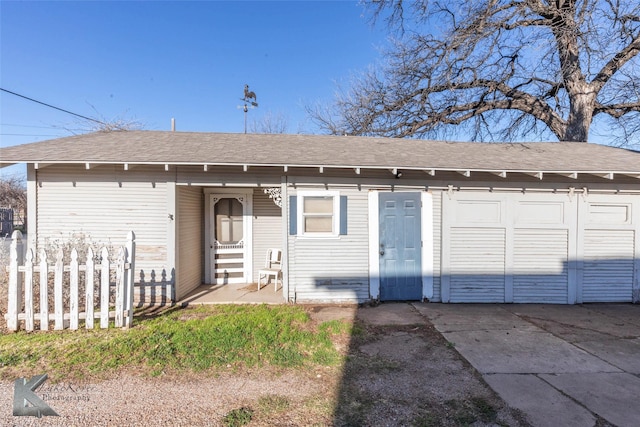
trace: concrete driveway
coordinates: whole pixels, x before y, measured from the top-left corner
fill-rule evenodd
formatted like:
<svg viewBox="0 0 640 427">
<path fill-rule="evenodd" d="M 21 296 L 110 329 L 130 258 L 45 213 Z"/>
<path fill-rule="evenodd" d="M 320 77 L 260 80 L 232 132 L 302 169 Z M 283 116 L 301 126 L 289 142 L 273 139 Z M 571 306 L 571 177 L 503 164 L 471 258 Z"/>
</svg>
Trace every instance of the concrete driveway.
<svg viewBox="0 0 640 427">
<path fill-rule="evenodd" d="M 533 426 L 590 426 L 611 424 L 622 427 L 640 425 L 640 305 L 620 304 L 596 304 L 569 306 L 537 305 L 413 304 L 415 308 L 430 320 L 439 332 L 481 373 L 488 384 L 511 406 L 525 412 Z"/>
</svg>

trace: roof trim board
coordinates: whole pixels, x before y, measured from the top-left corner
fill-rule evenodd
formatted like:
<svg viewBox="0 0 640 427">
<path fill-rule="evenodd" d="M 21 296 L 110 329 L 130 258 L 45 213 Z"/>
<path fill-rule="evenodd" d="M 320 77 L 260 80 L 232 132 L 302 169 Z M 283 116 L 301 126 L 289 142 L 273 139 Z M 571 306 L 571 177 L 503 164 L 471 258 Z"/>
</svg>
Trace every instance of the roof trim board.
<svg viewBox="0 0 640 427">
<path fill-rule="evenodd" d="M 202 167 L 203 172 L 210 172 L 216 167 L 239 167 L 243 172 L 247 172 L 251 169 L 268 168 L 283 168 L 284 173 L 288 173 L 290 168 L 315 169 L 322 174 L 328 169 L 341 170 L 353 170 L 354 174 L 359 175 L 365 170 L 387 170 L 396 176 L 403 171 L 420 171 L 434 177 L 439 172 L 454 172 L 468 178 L 477 173 L 488 173 L 506 179 L 508 175 L 521 174 L 532 176 L 542 181 L 546 174 L 558 175 L 577 180 L 579 175 L 591 175 L 612 181 L 617 174 L 640 179 L 640 172 L 594 170 L 584 171 L 550 170 L 501 170 L 479 169 L 437 168 L 396 167 L 390 168 L 383 166 L 326 165 L 316 164 L 312 165 L 302 164 L 262 164 L 212 163 L 166 162 L 119 162 L 89 161 L 85 162 L 73 161 L 61 161 L 59 162 L 23 162 L 33 164 L 36 170 L 57 164 L 70 165 L 79 165 L 88 170 L 93 169 L 99 166 L 112 165 L 122 166 L 124 171 L 130 171 L 141 166 L 161 166 L 167 173 L 172 167 L 185 166 L 193 166 Z"/>
</svg>

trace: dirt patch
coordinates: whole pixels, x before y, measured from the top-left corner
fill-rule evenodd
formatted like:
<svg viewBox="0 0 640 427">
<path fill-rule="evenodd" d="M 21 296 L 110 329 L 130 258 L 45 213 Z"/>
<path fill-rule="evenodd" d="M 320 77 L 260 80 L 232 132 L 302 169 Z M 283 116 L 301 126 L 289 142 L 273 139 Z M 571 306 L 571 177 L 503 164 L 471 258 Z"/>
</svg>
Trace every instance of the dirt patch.
<svg viewBox="0 0 640 427">
<path fill-rule="evenodd" d="M 357 325 L 361 332 L 354 334 L 340 384 L 340 391 L 334 419 L 334 425 L 396 425 L 419 426 L 492 426 L 496 425 L 523 426 L 529 425 L 520 413 L 508 407 L 486 384 L 481 377 L 429 323 L 404 326 L 376 326 L 359 321 Z"/>
</svg>

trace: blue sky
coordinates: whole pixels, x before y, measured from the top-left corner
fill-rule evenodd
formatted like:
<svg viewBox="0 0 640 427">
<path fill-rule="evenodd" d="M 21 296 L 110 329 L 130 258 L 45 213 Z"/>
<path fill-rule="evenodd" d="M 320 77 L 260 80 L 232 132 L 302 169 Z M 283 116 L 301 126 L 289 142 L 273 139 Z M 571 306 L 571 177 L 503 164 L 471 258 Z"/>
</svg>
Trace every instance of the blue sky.
<svg viewBox="0 0 640 427">
<path fill-rule="evenodd" d="M 352 73 L 362 71 L 379 59 L 378 50 L 387 38 L 381 27 L 372 27 L 358 1 L 243 1 L 153 2 L 149 1 L 69 2 L 19 2 L 2 0 L 0 4 L 0 87 L 85 116 L 110 120 L 120 117 L 138 120 L 149 130 L 169 130 L 174 117 L 178 131 L 244 132 L 244 116 L 241 109 L 244 84 L 257 94 L 259 107 L 248 112 L 249 123 L 268 113 L 286 117 L 288 133 L 317 133 L 318 129 L 308 120 L 304 105 L 332 101 L 337 82 L 346 82 Z M 69 130 L 82 128 L 75 117 L 0 91 L 0 147 L 71 135 Z M 14 173 L 17 169 L 12 168 L 0 174 Z"/>
</svg>

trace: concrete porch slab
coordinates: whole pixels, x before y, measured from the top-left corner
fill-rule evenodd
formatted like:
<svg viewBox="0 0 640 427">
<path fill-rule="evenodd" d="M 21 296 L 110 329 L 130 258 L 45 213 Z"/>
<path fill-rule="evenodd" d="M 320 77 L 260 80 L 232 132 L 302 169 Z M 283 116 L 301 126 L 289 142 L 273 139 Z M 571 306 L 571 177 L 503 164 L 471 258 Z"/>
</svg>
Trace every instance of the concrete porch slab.
<svg viewBox="0 0 640 427">
<path fill-rule="evenodd" d="M 282 304 L 286 302 L 283 296 L 281 287 L 275 293 L 272 285 L 265 287 L 263 286 L 258 292 L 256 284 L 245 284 L 201 285 L 179 301 L 178 305 L 223 304 Z"/>
</svg>

